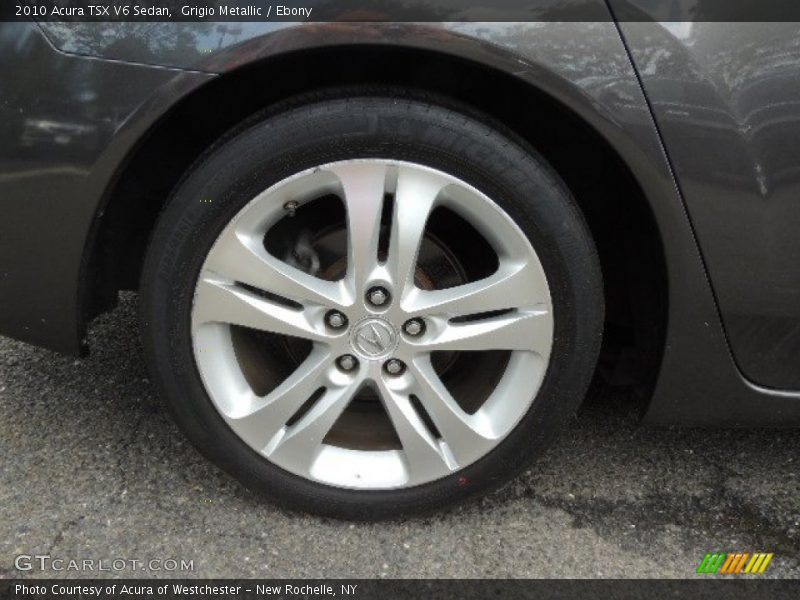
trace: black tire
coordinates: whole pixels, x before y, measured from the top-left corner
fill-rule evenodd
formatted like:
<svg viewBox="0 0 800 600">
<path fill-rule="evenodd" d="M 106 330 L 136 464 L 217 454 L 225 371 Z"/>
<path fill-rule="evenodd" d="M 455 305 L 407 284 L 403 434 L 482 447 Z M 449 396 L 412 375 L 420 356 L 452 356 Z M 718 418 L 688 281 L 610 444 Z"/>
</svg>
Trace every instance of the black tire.
<svg viewBox="0 0 800 600">
<path fill-rule="evenodd" d="M 426 101 L 387 97 L 379 95 L 314 100 L 249 120 L 214 146 L 194 165 L 174 191 L 155 228 L 143 268 L 141 291 L 141 322 L 146 357 L 155 382 L 179 426 L 202 453 L 248 487 L 289 508 L 348 519 L 380 519 L 429 511 L 484 493 L 511 479 L 537 457 L 576 411 L 587 390 L 599 352 L 603 320 L 603 294 L 599 262 L 589 231 L 566 186 L 541 156 L 509 132 L 485 119 Z M 221 230 L 247 202 L 272 184 L 305 169 L 337 160 L 372 157 L 414 161 L 455 175 L 494 199 L 526 234 L 538 254 L 550 282 L 555 322 L 554 345 L 545 379 L 529 411 L 507 437 L 489 454 L 451 476 L 412 488 L 387 491 L 355 491 L 323 485 L 286 472 L 253 451 L 223 421 L 204 389 L 192 354 L 190 314 L 196 277 L 206 254 Z M 213 196 L 213 204 L 198 201 Z"/>
</svg>

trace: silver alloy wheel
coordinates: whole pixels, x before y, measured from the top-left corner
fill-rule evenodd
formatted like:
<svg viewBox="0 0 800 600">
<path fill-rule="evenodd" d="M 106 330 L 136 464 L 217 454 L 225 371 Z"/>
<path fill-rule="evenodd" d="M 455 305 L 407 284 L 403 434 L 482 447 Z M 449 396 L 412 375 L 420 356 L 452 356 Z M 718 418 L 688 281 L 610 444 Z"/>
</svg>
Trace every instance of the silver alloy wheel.
<svg viewBox="0 0 800 600">
<path fill-rule="evenodd" d="M 553 341 L 553 312 L 548 282 L 536 253 L 523 232 L 495 202 L 468 184 L 448 174 L 417 164 L 389 160 L 365 159 L 331 163 L 296 174 L 260 193 L 230 221 L 210 250 L 198 277 L 192 313 L 193 350 L 200 376 L 215 407 L 233 431 L 255 451 L 278 466 L 301 477 L 339 487 L 355 489 L 394 489 L 414 486 L 445 477 L 483 457 L 497 446 L 529 410 L 546 372 Z M 347 212 L 348 252 L 345 276 L 337 281 L 324 280 L 297 268 L 267 252 L 263 242 L 268 230 L 285 216 L 287 202 L 300 207 L 329 193 L 340 197 Z M 439 205 L 449 208 L 470 223 L 496 251 L 499 266 L 491 276 L 446 289 L 423 290 L 414 283 L 414 270 L 429 214 Z M 232 325 L 310 340 L 312 351 L 287 378 L 262 397 L 250 387 L 237 358 L 232 338 Z M 431 364 L 433 351 L 464 351 L 509 350 L 509 358 L 493 391 L 475 412 L 466 412 L 453 397 Z M 324 439 L 355 395 L 367 385 L 378 394 L 401 445 L 399 449 L 360 450 L 329 444 Z M 381 262 L 378 251 L 382 208 L 386 193 L 394 196 L 387 255 Z M 389 301 L 380 307 L 369 302 L 367 291 L 379 286 L 389 292 Z M 348 326 L 333 330 L 325 320 L 331 309 L 345 315 Z M 422 319 L 425 331 L 413 337 L 402 330 L 410 319 Z M 345 354 L 357 357 L 357 365 L 350 372 L 337 367 L 337 359 Z M 405 367 L 395 375 L 383 368 L 393 358 Z M 436 427 L 432 429 L 413 404 L 416 397 Z M 312 397 L 316 399 L 295 423 L 291 420 Z"/>
</svg>

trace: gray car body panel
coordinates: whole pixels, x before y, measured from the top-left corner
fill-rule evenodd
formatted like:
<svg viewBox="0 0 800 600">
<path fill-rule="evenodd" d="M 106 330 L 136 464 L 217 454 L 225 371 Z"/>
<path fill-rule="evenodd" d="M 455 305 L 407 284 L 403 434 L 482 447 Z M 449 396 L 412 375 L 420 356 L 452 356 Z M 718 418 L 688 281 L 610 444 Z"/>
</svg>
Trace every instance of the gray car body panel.
<svg viewBox="0 0 800 600">
<path fill-rule="evenodd" d="M 126 85 L 125 101 L 106 98 L 98 88 L 95 110 L 115 114 L 114 125 L 84 160 L 67 154 L 41 160 L 75 170 L 74 179 L 61 183 L 50 174 L 37 183 L 36 194 L 27 191 L 20 175 L 1 180 L 0 194 L 10 206 L 36 195 L 36 210 L 16 221 L 17 232 L 36 225 L 35 219 L 54 207 L 64 227 L 77 227 L 79 235 L 51 236 L 47 245 L 38 234 L 20 242 L 46 268 L 43 279 L 54 278 L 48 269 L 56 261 L 61 275 L 48 283 L 47 297 L 22 268 L 8 272 L 25 302 L 0 299 L 8 315 L 0 320 L 0 332 L 60 350 L 75 350 L 83 332 L 79 288 L 80 272 L 89 248 L 84 235 L 105 210 L 106 191 L 143 134 L 153 127 L 169 108 L 218 73 L 222 76 L 247 64 L 306 49 L 322 49 L 345 45 L 394 45 L 454 55 L 508 73 L 540 89 L 577 114 L 611 144 L 632 171 L 646 195 L 663 236 L 669 281 L 669 326 L 659 378 L 646 418 L 652 423 L 753 424 L 775 425 L 800 423 L 800 397 L 790 392 L 774 392 L 751 384 L 740 374 L 731 356 L 698 247 L 644 94 L 614 22 L 591 23 L 313 24 L 262 24 L 248 28 L 247 37 L 234 37 L 228 29 L 205 31 L 200 24 L 156 24 L 166 47 L 163 61 L 152 48 L 141 50 L 141 24 L 81 24 L 88 39 L 98 36 L 117 41 L 83 46 L 67 44 L 48 23 L 44 25 L 52 41 L 63 46 L 56 49 L 29 30 L 43 65 L 75 60 L 91 73 L 86 80 L 97 86 Z M 0 62 L 0 78 L 17 76 L 14 66 Z M 45 85 L 37 89 L 45 105 L 50 100 Z M 11 104 L 11 110 L 28 101 L 23 94 Z M 0 171 L 9 171 L 8 159 L 0 158 Z M 94 75 L 107 71 L 116 74 L 106 80 Z M 102 60 L 80 56 L 90 52 L 102 56 Z M 157 62 L 172 68 L 146 66 Z M 4 258 L 0 271 L 10 268 Z M 192 35 L 193 26 L 205 34 Z M 20 257 L 22 251 L 8 247 Z M 0 257 L 7 249 L 0 244 Z"/>
<path fill-rule="evenodd" d="M 83 256 L 92 223 L 97 217 L 106 190 L 128 153 L 156 117 L 169 107 L 152 95 L 158 90 L 168 90 L 177 97 L 212 76 L 66 55 L 54 50 L 34 24 L 0 23 L 0 82 L 14 82 L 0 87 L 0 200 L 4 204 L 0 227 L 0 333 L 60 351 L 77 353 L 83 337 L 83 318 L 78 291 Z"/>
<path fill-rule="evenodd" d="M 621 23 L 675 171 L 707 265 L 736 361 L 747 377 L 762 385 L 779 389 L 800 389 L 800 23 Z"/>
</svg>

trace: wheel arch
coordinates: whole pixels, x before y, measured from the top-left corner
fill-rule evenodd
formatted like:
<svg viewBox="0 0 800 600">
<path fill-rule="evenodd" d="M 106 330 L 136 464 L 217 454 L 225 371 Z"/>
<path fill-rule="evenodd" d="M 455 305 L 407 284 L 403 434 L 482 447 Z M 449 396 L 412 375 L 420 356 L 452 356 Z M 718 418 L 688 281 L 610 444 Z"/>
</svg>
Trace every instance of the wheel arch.
<svg viewBox="0 0 800 600">
<path fill-rule="evenodd" d="M 170 191 L 204 150 L 233 126 L 265 107 L 276 106 L 294 96 L 350 87 L 378 93 L 387 86 L 456 102 L 488 117 L 523 140 L 545 157 L 565 180 L 584 213 L 600 253 L 606 287 L 607 322 L 600 369 L 612 382 L 636 383 L 647 399 L 659 372 L 666 334 L 668 291 L 663 235 L 641 183 L 636 172 L 619 149 L 622 138 L 611 140 L 617 129 L 577 86 L 546 70 L 529 72 L 528 81 L 512 74 L 516 63 L 492 53 L 482 60 L 475 56 L 467 58 L 436 50 L 395 46 L 343 45 L 295 51 L 256 60 L 212 79 L 178 99 L 136 141 L 110 183 L 98 209 L 85 250 L 80 286 L 80 303 L 87 321 L 112 306 L 118 290 L 136 289 L 147 240 Z"/>
</svg>

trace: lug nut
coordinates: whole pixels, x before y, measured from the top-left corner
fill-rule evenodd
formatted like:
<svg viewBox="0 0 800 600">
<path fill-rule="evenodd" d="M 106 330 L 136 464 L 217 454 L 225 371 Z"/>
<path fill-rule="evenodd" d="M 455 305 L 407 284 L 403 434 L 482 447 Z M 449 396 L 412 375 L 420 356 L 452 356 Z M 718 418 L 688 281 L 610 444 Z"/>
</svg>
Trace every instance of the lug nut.
<svg viewBox="0 0 800 600">
<path fill-rule="evenodd" d="M 326 321 L 327 325 L 333 329 L 340 329 L 344 327 L 347 323 L 347 319 L 345 315 L 340 312 L 336 311 L 329 311 L 326 317 Z"/>
<path fill-rule="evenodd" d="M 424 322 L 420 319 L 415 318 L 408 321 L 404 324 L 403 329 L 405 333 L 411 336 L 417 336 L 423 333 L 425 327 Z"/>
<path fill-rule="evenodd" d="M 387 373 L 394 375 L 399 375 L 405 370 L 405 366 L 403 362 L 397 359 L 390 359 L 385 363 L 384 367 Z"/>
<path fill-rule="evenodd" d="M 389 299 L 389 292 L 385 288 L 379 287 L 374 287 L 369 290 L 367 296 L 369 302 L 373 305 L 377 306 L 381 306 L 387 303 Z"/>
<path fill-rule="evenodd" d="M 348 354 L 338 357 L 337 363 L 340 369 L 346 372 L 352 371 L 358 364 L 356 357 Z"/>
</svg>

